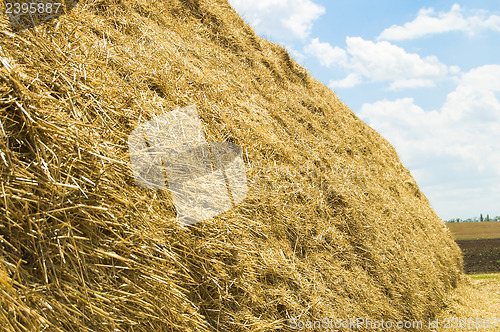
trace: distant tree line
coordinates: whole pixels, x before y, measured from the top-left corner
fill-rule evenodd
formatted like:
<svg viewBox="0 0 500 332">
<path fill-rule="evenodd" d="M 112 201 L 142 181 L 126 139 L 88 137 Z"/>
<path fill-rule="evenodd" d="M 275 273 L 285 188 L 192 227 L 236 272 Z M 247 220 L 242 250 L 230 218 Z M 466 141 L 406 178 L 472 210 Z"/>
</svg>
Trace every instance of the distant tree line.
<svg viewBox="0 0 500 332">
<path fill-rule="evenodd" d="M 445 221 L 445 222 L 449 223 L 462 222 L 474 222 L 493 221 L 500 221 L 500 216 L 497 216 L 491 219 L 488 213 L 485 218 L 481 213 L 479 217 L 469 218 L 467 219 L 453 218 L 449 220 Z"/>
</svg>

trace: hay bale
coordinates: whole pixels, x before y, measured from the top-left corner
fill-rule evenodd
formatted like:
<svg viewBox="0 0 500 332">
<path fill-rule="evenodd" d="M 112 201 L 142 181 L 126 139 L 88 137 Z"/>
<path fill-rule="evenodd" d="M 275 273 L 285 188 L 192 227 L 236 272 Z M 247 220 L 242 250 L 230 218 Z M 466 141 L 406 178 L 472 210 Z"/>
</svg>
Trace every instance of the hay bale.
<svg viewBox="0 0 500 332">
<path fill-rule="evenodd" d="M 330 91 L 290 58 L 286 50 L 256 36 L 224 0 L 148 1 L 83 0 L 68 14 L 40 26 L 13 34 L 5 17 L 0 23 L 0 214 L 0 324 L 5 330 L 96 331 L 264 331 L 289 329 L 290 319 L 343 319 L 362 316 L 374 319 L 428 319 L 447 305 L 448 295 L 463 273 L 460 252 L 442 221 L 438 218 L 389 143 L 359 119 Z M 140 124 L 175 107 L 196 104 L 209 141 L 234 143 L 241 147 L 247 164 L 248 196 L 237 207 L 217 217 L 185 228 L 178 223 L 170 192 L 136 187 L 128 153 L 127 136 Z"/>
</svg>

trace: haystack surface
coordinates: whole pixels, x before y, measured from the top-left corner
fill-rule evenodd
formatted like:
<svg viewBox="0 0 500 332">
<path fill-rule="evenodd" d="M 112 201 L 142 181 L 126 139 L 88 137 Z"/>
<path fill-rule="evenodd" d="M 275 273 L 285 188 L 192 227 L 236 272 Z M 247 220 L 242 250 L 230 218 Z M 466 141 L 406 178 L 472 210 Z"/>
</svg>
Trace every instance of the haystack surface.
<svg viewBox="0 0 500 332">
<path fill-rule="evenodd" d="M 0 24 L 0 326 L 7 331 L 291 331 L 291 320 L 346 319 L 360 317 L 389 320 L 427 320 L 448 305 L 448 295 L 463 273 L 460 251 L 408 171 L 402 165 L 394 148 L 343 104 L 334 93 L 314 79 L 279 46 L 257 37 L 225 0 L 81 0 L 71 12 L 42 25 L 14 33 L 4 15 Z M 186 227 L 179 224 L 169 191 L 141 188 L 135 184 L 129 158 L 127 136 L 138 126 L 153 117 L 185 105 L 197 105 L 208 141 L 234 143 L 243 149 L 249 193 L 237 207 L 214 218 Z"/>
</svg>

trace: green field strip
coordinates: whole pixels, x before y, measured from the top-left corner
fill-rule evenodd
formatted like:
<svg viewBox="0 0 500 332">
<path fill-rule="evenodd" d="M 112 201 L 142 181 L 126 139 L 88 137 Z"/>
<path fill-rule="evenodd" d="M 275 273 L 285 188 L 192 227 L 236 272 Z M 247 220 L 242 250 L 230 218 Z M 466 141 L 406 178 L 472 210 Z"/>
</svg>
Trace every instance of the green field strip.
<svg viewBox="0 0 500 332">
<path fill-rule="evenodd" d="M 468 274 L 469 277 L 475 280 L 480 280 L 489 279 L 500 280 L 500 273 L 482 273 L 478 274 Z"/>
</svg>

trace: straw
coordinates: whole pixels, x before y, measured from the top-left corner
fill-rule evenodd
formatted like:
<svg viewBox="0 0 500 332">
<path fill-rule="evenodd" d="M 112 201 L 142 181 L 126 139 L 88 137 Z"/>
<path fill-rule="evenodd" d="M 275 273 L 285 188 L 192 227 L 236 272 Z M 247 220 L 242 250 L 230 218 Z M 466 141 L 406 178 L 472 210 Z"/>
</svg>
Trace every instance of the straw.
<svg viewBox="0 0 500 332">
<path fill-rule="evenodd" d="M 449 305 L 448 297 L 462 276 L 462 261 L 459 249 L 391 145 L 363 122 L 327 88 L 296 63 L 284 48 L 256 36 L 225 0 L 181 1 L 81 0 L 70 13 L 31 29 L 13 33 L 5 16 L 0 23 L 0 294 L 0 325 L 7 331 L 249 331 L 291 330 L 291 319 L 309 320 L 366 317 L 373 319 L 428 319 Z M 136 187 L 128 153 L 128 134 L 153 117 L 185 105 L 197 105 L 207 141 L 236 143 L 243 151 L 249 190 L 247 197 L 233 209 L 211 219 L 186 227 L 179 224 L 170 191 Z"/>
</svg>

